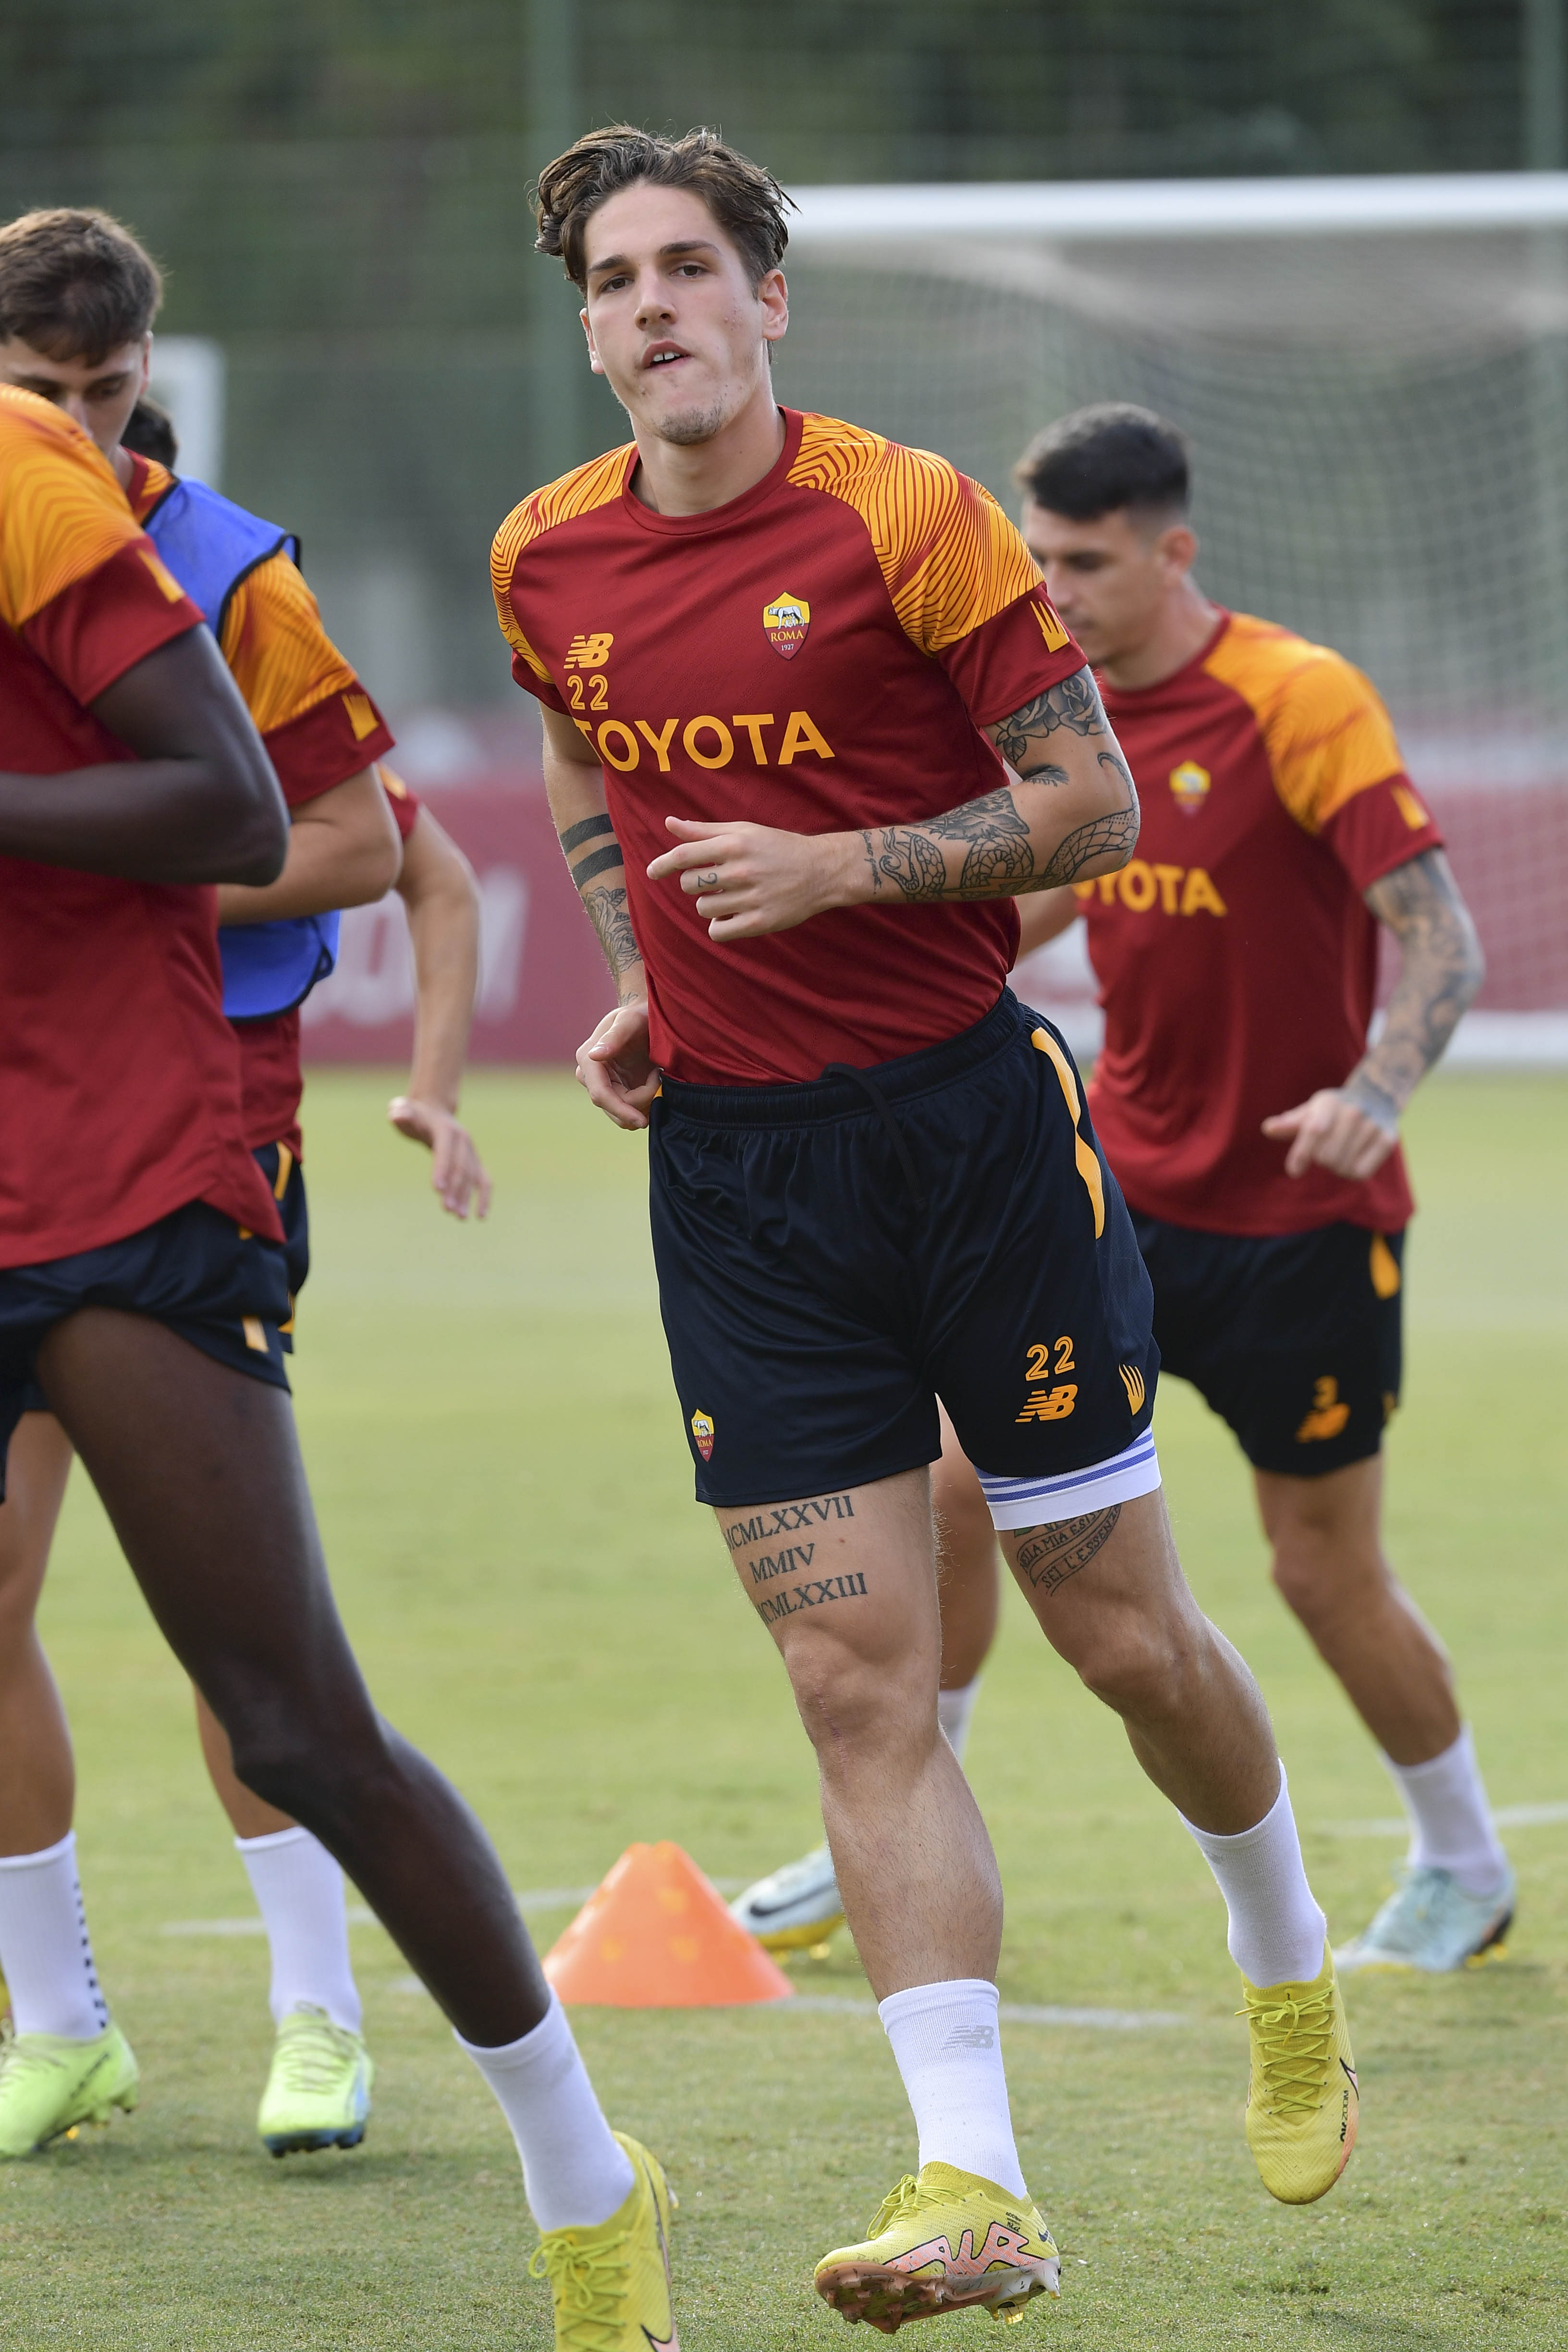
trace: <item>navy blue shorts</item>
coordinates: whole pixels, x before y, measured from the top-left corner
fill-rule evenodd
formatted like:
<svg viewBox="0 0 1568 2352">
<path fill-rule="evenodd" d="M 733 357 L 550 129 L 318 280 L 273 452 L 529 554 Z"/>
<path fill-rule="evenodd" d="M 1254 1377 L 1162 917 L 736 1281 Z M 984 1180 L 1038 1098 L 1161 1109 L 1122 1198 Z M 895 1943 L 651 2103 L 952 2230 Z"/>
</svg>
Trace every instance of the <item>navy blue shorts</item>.
<svg viewBox="0 0 1568 2352">
<path fill-rule="evenodd" d="M 143 1230 L 92 1250 L 34 1265 L 0 1270 L 0 1475 L 10 1436 L 24 1411 L 47 1408 L 47 1396 L 37 1381 L 34 1362 L 39 1344 L 54 1325 L 84 1307 L 106 1307 L 154 1318 L 210 1357 L 266 1383 L 288 1390 L 283 1329 L 291 1314 L 287 1252 L 279 1244 L 247 1233 L 212 1206 L 199 1202 L 185 1204 Z"/>
<path fill-rule="evenodd" d="M 309 1211 L 302 1164 L 288 1144 L 277 1143 L 254 1150 L 253 1156 L 271 1189 L 284 1233 L 284 1249 L 290 1306 L 289 1318 L 281 1328 L 282 1343 L 287 1352 L 293 1351 L 293 1307 L 310 1271 Z"/>
<path fill-rule="evenodd" d="M 1402 1367 L 1403 1231 L 1384 1235 L 1343 1222 L 1286 1236 L 1250 1237 L 1193 1230 L 1134 1213 L 1132 1223 L 1153 1283 L 1155 1333 L 1164 1370 L 1189 1381 L 1235 1433 L 1249 1463 L 1258 1469 L 1302 1477 L 1316 1477 L 1375 1454 L 1399 1396 Z"/>
<path fill-rule="evenodd" d="M 939 1395 L 981 1476 L 999 1527 L 1061 1520 L 1158 1486 L 1150 1425 L 1157 1370 L 1149 1282 L 1123 1201 L 1094 1139 L 1076 1070 L 1058 1033 L 1006 992 L 981 1023 L 945 1044 L 853 1074 L 840 1066 L 803 1086 L 722 1088 L 666 1081 L 650 1119 L 651 1218 L 661 1307 L 700 1501 L 724 1507 L 834 1494 L 929 1463 L 940 1453 Z"/>
</svg>

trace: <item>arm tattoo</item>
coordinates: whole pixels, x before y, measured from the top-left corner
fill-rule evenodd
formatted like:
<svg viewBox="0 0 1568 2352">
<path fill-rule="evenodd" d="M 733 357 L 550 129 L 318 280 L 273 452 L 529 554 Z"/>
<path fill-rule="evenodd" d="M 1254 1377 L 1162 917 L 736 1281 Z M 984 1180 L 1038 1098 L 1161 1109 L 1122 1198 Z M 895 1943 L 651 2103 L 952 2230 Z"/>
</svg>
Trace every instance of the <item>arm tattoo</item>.
<svg viewBox="0 0 1568 2352">
<path fill-rule="evenodd" d="M 862 833 L 876 880 L 890 879 L 908 899 L 982 898 L 1006 896 L 1029 887 L 1035 866 L 1027 822 L 1017 810 L 1010 787 L 1004 786 L 925 822 L 919 829 L 895 826 Z M 964 844 L 963 861 L 956 882 L 950 882 L 946 859 L 938 844 L 949 841 Z"/>
<path fill-rule="evenodd" d="M 599 887 L 584 891 L 584 905 L 593 923 L 614 979 L 619 982 L 629 969 L 640 961 L 640 954 L 627 908 L 626 889 Z"/>
<path fill-rule="evenodd" d="M 1028 763 L 1031 743 L 1064 729 L 1083 739 L 1110 732 L 1091 671 L 1086 667 L 1031 700 L 1000 724 L 995 741 L 1003 756 L 1019 775 L 1028 776 L 1035 772 Z"/>
<path fill-rule="evenodd" d="M 1417 1084 L 1443 1052 L 1459 1018 L 1477 994 L 1484 974 L 1484 960 L 1472 920 L 1441 850 L 1429 849 L 1373 883 L 1364 895 L 1370 910 L 1397 936 L 1404 965 L 1386 1013 L 1383 1034 L 1345 1083 L 1342 1092 L 1376 1122 L 1392 1129 Z"/>
<path fill-rule="evenodd" d="M 571 876 L 595 929 L 613 977 L 619 982 L 626 971 L 642 961 L 627 908 L 627 894 L 625 887 L 592 887 L 598 876 L 624 866 L 624 857 L 608 814 L 595 814 L 567 827 L 557 834 L 563 851 L 567 856 Z M 573 853 L 594 840 L 604 844 L 571 864 Z"/>
<path fill-rule="evenodd" d="M 1005 784 L 916 826 L 892 825 L 862 831 L 875 895 L 889 882 L 909 901 L 973 900 L 1013 896 L 1072 882 L 1086 864 L 1111 854 L 1122 863 L 1137 841 L 1140 812 L 1132 779 L 1114 743 L 1090 670 L 1086 667 L 1035 698 L 994 729 L 995 744 L 1022 783 L 1057 788 L 1074 782 L 1069 768 L 1046 757 L 1040 747 L 1047 738 L 1063 732 L 1086 741 L 1100 738 L 1106 747 L 1094 751 L 1095 764 L 1113 782 L 1121 805 L 1068 833 L 1042 866 L 1028 816 L 1020 809 L 1013 784 Z M 962 844 L 963 858 L 956 875 L 951 873 L 944 844 Z M 1083 755 L 1079 755 L 1079 782 L 1083 783 Z"/>
<path fill-rule="evenodd" d="M 1089 1565 L 1114 1532 L 1122 1507 L 1113 1506 L 1100 1511 L 1019 1531 L 1016 1569 L 1037 1592 L 1050 1594 Z"/>
<path fill-rule="evenodd" d="M 1078 827 L 1061 842 L 1043 870 L 1035 887 L 1042 888 L 1069 884 L 1088 862 L 1108 852 L 1118 852 L 1123 861 L 1135 846 L 1139 832 L 1139 814 L 1135 799 L 1131 805 Z"/>
</svg>

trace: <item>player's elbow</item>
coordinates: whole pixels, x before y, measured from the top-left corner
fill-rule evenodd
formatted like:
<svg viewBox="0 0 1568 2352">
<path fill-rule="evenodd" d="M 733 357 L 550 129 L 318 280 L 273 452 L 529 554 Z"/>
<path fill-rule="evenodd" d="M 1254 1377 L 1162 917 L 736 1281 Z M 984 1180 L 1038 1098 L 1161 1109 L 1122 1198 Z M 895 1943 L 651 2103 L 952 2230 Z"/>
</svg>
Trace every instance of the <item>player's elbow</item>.
<svg viewBox="0 0 1568 2352">
<path fill-rule="evenodd" d="M 213 761 L 214 773 L 207 794 L 206 853 L 202 862 L 205 870 L 195 878 L 264 888 L 282 875 L 289 849 L 289 824 L 287 808 L 269 761 L 241 757 Z"/>
</svg>

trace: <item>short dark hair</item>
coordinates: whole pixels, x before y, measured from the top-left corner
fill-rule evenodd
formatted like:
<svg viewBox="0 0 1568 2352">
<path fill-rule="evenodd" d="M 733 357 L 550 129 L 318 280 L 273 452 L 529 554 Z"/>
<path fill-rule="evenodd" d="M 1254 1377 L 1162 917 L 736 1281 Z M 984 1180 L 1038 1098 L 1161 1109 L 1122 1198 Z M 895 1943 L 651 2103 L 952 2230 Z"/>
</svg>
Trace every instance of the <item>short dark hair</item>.
<svg viewBox="0 0 1568 2352">
<path fill-rule="evenodd" d="M 660 137 L 624 123 L 588 132 L 540 173 L 533 206 L 539 225 L 536 249 L 561 257 L 569 278 L 585 289 L 584 236 L 588 219 L 611 195 L 637 184 L 689 189 L 698 195 L 740 250 L 753 289 L 781 262 L 789 239 L 784 212 L 794 201 L 765 170 L 724 143 L 715 131 L 699 126 L 678 139 Z"/>
<path fill-rule="evenodd" d="M 1080 408 L 1047 425 L 1032 440 L 1015 469 L 1015 478 L 1036 503 L 1080 523 L 1125 508 L 1143 513 L 1186 513 L 1190 492 L 1189 446 L 1185 436 L 1154 412 L 1131 404 L 1102 404 Z"/>
<path fill-rule="evenodd" d="M 153 460 L 173 472 L 177 462 L 177 440 L 172 418 L 158 403 L 144 394 L 137 401 L 121 437 L 121 446 L 131 452 Z"/>
<path fill-rule="evenodd" d="M 157 266 L 131 231 L 107 213 L 93 209 L 58 208 L 25 214 L 0 228 L 0 340 L 21 339 L 57 362 L 79 359 L 96 366 L 110 351 L 148 334 L 162 299 L 163 283 Z"/>
</svg>

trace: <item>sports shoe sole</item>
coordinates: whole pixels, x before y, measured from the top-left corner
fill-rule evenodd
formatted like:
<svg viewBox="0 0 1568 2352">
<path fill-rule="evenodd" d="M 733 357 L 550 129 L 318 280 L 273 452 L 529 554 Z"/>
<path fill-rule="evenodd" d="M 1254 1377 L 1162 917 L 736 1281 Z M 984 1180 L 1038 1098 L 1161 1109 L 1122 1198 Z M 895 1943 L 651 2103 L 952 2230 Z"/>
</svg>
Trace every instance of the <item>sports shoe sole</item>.
<svg viewBox="0 0 1568 2352">
<path fill-rule="evenodd" d="M 826 1919 L 781 1930 L 770 1930 L 764 1927 L 749 1927 L 748 1930 L 771 1953 L 777 1954 L 804 1949 L 812 1949 L 826 1941 L 845 1922 L 845 1913 L 839 1911 Z"/>
<path fill-rule="evenodd" d="M 328 2129 L 263 2135 L 263 2143 L 273 2157 L 281 2158 L 294 2152 L 317 2152 L 334 2147 L 347 2150 L 359 2146 L 365 2137 L 366 2123 L 363 2121 L 336 2130 Z"/>
<path fill-rule="evenodd" d="M 70 2139 L 82 2126 L 107 2127 L 114 2109 L 128 2114 L 134 2110 L 138 2103 L 138 2092 L 133 2089 L 112 2096 L 61 2126 L 47 2138 L 35 2144 L 36 2149 L 41 2149 L 61 2139 Z"/>
<path fill-rule="evenodd" d="M 816 2276 L 816 2292 L 850 2324 L 865 2321 L 877 2331 L 892 2336 L 904 2323 L 952 2312 L 983 2307 L 1010 2325 L 1022 2319 L 1026 2304 L 1038 2294 L 1058 2293 L 1056 2263 L 1022 2265 L 1000 2277 L 994 2273 L 962 2281 L 910 2273 L 879 2265 L 846 2264 Z"/>
</svg>

